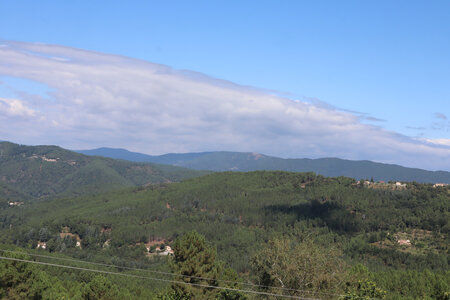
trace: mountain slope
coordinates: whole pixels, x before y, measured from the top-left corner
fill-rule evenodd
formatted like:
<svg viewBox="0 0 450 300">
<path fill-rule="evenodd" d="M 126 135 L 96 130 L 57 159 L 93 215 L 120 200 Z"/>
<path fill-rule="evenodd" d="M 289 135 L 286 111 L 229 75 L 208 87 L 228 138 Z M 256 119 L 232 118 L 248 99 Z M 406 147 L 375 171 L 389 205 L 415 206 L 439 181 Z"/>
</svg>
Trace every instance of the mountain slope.
<svg viewBox="0 0 450 300">
<path fill-rule="evenodd" d="M 148 162 L 164 164 L 175 165 L 181 165 L 188 162 L 196 159 L 208 154 L 218 153 L 216 152 L 185 153 L 171 153 L 158 156 L 154 156 L 126 150 L 127 149 L 101 147 L 103 148 L 92 149 L 90 150 L 74 150 L 75 152 L 87 155 L 94 156 L 100 156 L 131 161 L 138 162 Z M 223 171 L 221 170 L 213 170 L 216 171 Z"/>
<path fill-rule="evenodd" d="M 3 198 L 20 197 L 20 193 L 27 197 L 35 198 L 45 198 L 53 196 L 65 196 L 97 193 L 104 192 L 129 186 L 138 186 L 156 183 L 176 181 L 205 174 L 206 173 L 178 167 L 120 161 L 109 158 L 87 156 L 54 146 L 26 146 L 5 142 L 0 142 L 0 194 Z"/>
<path fill-rule="evenodd" d="M 399 266 L 421 269 L 448 269 L 447 255 L 448 249 L 450 187 L 434 188 L 429 185 L 409 183 L 406 188 L 398 189 L 392 184 L 389 190 L 362 185 L 349 178 L 326 178 L 310 173 L 295 173 L 268 171 L 253 172 L 231 172 L 215 173 L 173 184 L 141 189 L 126 189 L 118 192 L 80 197 L 76 199 L 63 198 L 31 203 L 20 208 L 14 207 L 0 210 L 0 220 L 9 220 L 0 224 L 0 239 L 26 246 L 32 238 L 37 243 L 41 229 L 52 232 L 48 237 L 54 240 L 48 244 L 50 251 L 65 251 L 60 248 L 63 242 L 59 234 L 63 228 L 68 228 L 82 239 L 83 250 L 106 256 L 104 251 L 115 251 L 122 256 L 125 251 L 133 251 L 134 255 L 140 252 L 144 258 L 144 249 L 131 248 L 145 242 L 160 241 L 173 241 L 176 237 L 192 230 L 200 232 L 216 245 L 221 258 L 241 272 L 248 270 L 250 257 L 265 245 L 270 237 L 286 235 L 296 236 L 300 240 L 307 235 L 319 237 L 324 243 L 344 246 L 349 256 L 365 254 L 370 261 L 376 257 L 379 263 L 386 259 L 387 266 L 392 266 L 394 262 Z M 406 250 L 399 247 L 394 236 L 410 234 L 414 251 L 403 257 L 401 252 Z M 381 251 L 376 241 L 382 241 L 385 245 Z M 426 242 L 428 246 L 413 246 L 420 242 Z M 108 250 L 103 245 L 110 238 Z"/>
<path fill-rule="evenodd" d="M 185 167 L 198 170 L 227 171 L 280 170 L 294 172 L 314 172 L 326 176 L 345 176 L 357 179 L 361 178 L 388 181 L 415 181 L 423 183 L 434 183 L 438 182 L 450 184 L 450 172 L 440 171 L 430 171 L 414 168 L 403 167 L 398 165 L 378 163 L 369 161 L 355 161 L 336 158 L 304 159 L 285 159 L 254 153 L 226 152 L 212 152 L 177 154 L 167 154 L 159 156 L 154 156 L 128 151 L 124 149 L 101 148 L 92 150 L 80 150 L 76 152 L 88 155 L 96 155 L 133 161 L 160 163 Z"/>
</svg>

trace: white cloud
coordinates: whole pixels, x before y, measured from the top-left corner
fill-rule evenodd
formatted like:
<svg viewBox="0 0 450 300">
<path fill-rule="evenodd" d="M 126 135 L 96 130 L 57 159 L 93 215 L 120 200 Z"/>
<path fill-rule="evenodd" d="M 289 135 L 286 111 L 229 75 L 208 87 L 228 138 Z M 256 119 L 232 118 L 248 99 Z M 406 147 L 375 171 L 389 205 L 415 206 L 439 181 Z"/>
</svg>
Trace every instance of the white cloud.
<svg viewBox="0 0 450 300">
<path fill-rule="evenodd" d="M 448 146 L 450 147 L 450 139 L 423 139 L 427 142 L 439 145 L 443 145 Z"/>
<path fill-rule="evenodd" d="M 51 100 L 37 97 L 33 100 L 42 117 L 32 123 L 12 122 L 15 127 L 8 131 L 0 118 L 0 138 L 30 144 L 52 143 L 71 148 L 88 148 L 102 146 L 122 147 L 151 154 L 174 152 L 221 150 L 258 152 L 285 157 L 320 157 L 329 156 L 353 159 L 367 159 L 431 169 L 450 169 L 450 145 L 417 140 L 362 123 L 360 115 L 350 112 L 343 112 L 321 102 L 294 100 L 279 96 L 271 91 L 242 86 L 189 71 L 178 71 L 166 66 L 124 57 L 80 50 L 66 47 L 26 43 L 8 42 L 8 47 L 0 47 L 0 74 L 34 80 L 51 87 Z"/>
<path fill-rule="evenodd" d="M 14 117 L 31 117 L 35 116 L 36 112 L 25 105 L 22 100 L 14 99 L 0 98 L 0 114 L 3 114 Z"/>
</svg>

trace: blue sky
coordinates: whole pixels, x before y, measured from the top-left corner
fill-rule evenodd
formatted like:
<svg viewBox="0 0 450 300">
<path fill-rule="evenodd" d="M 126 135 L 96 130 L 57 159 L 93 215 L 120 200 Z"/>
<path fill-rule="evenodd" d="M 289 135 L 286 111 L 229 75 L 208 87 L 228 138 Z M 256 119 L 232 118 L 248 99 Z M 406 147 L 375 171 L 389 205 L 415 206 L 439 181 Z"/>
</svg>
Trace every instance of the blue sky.
<svg viewBox="0 0 450 300">
<path fill-rule="evenodd" d="M 74 2 L 52 1 L 0 1 L 0 38 L 6 42 L 42 43 L 108 54 L 115 54 L 165 65 L 178 70 L 190 70 L 242 85 L 273 91 L 286 98 L 350 113 L 362 123 L 403 137 L 448 144 L 450 137 L 450 1 L 159 1 L 78 1 Z M 14 99 L 22 97 L 54 95 L 59 90 L 48 81 L 39 83 L 29 75 L 4 71 L 0 76 L 0 97 Z M 351 153 L 339 152 L 335 155 L 323 145 L 321 155 L 362 159 L 366 158 L 392 162 L 396 160 L 372 155 L 367 150 Z M 275 155 L 312 156 L 313 151 L 284 151 L 255 143 L 254 151 L 265 151 Z M 144 152 L 210 150 L 172 144 L 159 150 L 135 144 L 130 147 Z M 55 136 L 53 143 L 74 147 L 95 145 L 80 135 L 73 137 L 80 142 L 71 144 Z M 27 101 L 33 105 L 36 112 L 42 106 L 36 98 Z M 110 140 L 110 146 L 123 146 L 123 140 L 117 139 Z M 237 150 L 249 150 L 253 147 L 233 147 L 231 143 L 222 146 Z M 17 136 L 19 140 L 28 143 L 37 143 L 33 138 Z M 449 156 L 444 154 L 438 158 L 450 166 Z M 403 164 L 426 166 L 412 162 Z M 437 168 L 438 162 L 429 168 Z M 7 104 L 11 109 L 13 101 Z"/>
</svg>

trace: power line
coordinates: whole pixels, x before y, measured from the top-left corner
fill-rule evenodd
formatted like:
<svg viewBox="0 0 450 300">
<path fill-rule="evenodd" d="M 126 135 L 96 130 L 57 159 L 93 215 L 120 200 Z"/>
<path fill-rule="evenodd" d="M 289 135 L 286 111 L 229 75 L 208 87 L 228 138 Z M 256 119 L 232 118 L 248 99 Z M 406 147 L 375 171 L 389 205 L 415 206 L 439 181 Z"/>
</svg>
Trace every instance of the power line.
<svg viewBox="0 0 450 300">
<path fill-rule="evenodd" d="M 180 281 L 158 278 L 144 276 L 131 274 L 112 272 L 110 271 L 100 270 L 78 267 L 41 262 L 15 258 L 6 257 L 0 256 L 0 259 L 28 263 L 57 267 L 77 270 L 93 272 L 106 274 L 123 276 L 144 279 L 154 280 L 158 281 L 178 284 L 182 284 L 200 287 L 232 291 L 248 293 L 286 298 L 305 300 L 321 300 L 316 298 L 307 298 L 296 296 L 278 294 L 258 291 L 232 288 L 222 287 L 202 284 L 190 283 Z"/>
<path fill-rule="evenodd" d="M 9 253 L 24 254 L 31 256 L 46 258 L 51 259 L 60 260 L 79 263 L 83 263 L 101 266 L 122 269 L 147 272 L 157 274 L 180 277 L 210 281 L 226 282 L 227 283 L 240 284 L 252 287 L 261 288 L 270 288 L 287 291 L 305 293 L 314 294 L 318 294 L 334 296 L 342 296 L 344 295 L 331 293 L 315 291 L 311 291 L 282 287 L 271 286 L 255 284 L 222 279 L 217 279 L 186 275 L 160 271 L 138 268 L 128 267 L 124 267 L 110 264 L 98 263 L 80 260 L 67 258 L 63 258 L 52 256 L 36 254 L 25 252 L 6 250 L 0 249 L 0 251 Z"/>
<path fill-rule="evenodd" d="M 159 274 L 166 275 L 184 277 L 195 279 L 210 280 L 214 280 L 218 282 L 223 282 L 246 285 L 256 287 L 271 288 L 297 292 L 304 293 L 320 294 L 334 296 L 346 296 L 341 294 L 313 291 L 302 290 L 282 287 L 271 286 L 254 284 L 252 283 L 245 283 L 236 281 L 220 279 L 216 279 L 201 277 L 179 274 L 167 272 L 145 269 L 128 267 L 123 267 L 115 265 L 109 264 L 98 263 L 80 260 L 44 255 L 28 253 L 29 252 L 16 251 L 0 249 L 0 251 L 4 252 L 20 254 L 46 258 L 53 259 L 82 263 L 97 265 L 101 266 L 119 268 L 138 271 L 142 271 Z M 209 285 L 206 285 L 169 280 L 155 278 L 155 280 L 159 280 L 173 282 L 177 282 L 185 284 L 190 284 L 199 286 L 203 286 L 207 287 Z M 359 296 L 355 296 L 353 297 L 364 299 L 376 300 L 379 298 L 370 298 Z M 104 270 L 99 270 L 87 269 L 95 272 L 96 271 L 102 272 Z M 131 274 L 118 273 L 116 274 L 129 276 Z M 63 267 L 68 267 L 72 268 L 71 266 L 57 265 Z M 263 292 L 250 291 L 252 292 L 261 293 L 265 293 Z M 30 262 L 41 263 L 41 262 L 30 261 Z M 48 263 L 42 263 L 43 264 L 50 264 Z M 225 289 L 231 289 L 230 287 Z M 135 276 L 140 276 L 138 275 L 132 275 Z M 303 298 L 306 299 L 311 299 L 309 298 Z"/>
</svg>

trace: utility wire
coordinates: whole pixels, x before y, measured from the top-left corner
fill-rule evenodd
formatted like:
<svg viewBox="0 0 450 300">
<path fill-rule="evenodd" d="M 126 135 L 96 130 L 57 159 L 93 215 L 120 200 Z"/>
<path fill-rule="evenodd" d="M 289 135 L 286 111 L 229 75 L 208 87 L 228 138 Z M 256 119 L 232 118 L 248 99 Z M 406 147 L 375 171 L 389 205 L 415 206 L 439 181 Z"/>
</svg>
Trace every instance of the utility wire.
<svg viewBox="0 0 450 300">
<path fill-rule="evenodd" d="M 334 296 L 343 296 L 343 295 L 331 293 L 315 291 L 309 291 L 290 288 L 262 285 L 250 283 L 240 282 L 230 280 L 220 279 L 216 279 L 194 276 L 173 273 L 153 270 L 138 268 L 128 267 L 124 267 L 110 264 L 98 263 L 80 260 L 75 259 L 63 258 L 52 256 L 36 254 L 33 254 L 26 252 L 7 250 L 0 249 L 0 251 L 9 253 L 24 254 L 31 256 L 60 260 L 79 263 L 83 263 L 101 266 L 122 269 L 147 272 L 157 274 L 189 278 L 210 281 L 226 282 L 227 283 L 240 284 L 252 287 L 263 288 L 270 288 L 288 291 L 313 294 L 318 294 Z"/>
<path fill-rule="evenodd" d="M 321 300 L 316 298 L 307 298 L 296 296 L 287 295 L 279 294 L 257 291 L 232 288 L 222 287 L 203 284 L 189 283 L 181 281 L 157 278 L 137 275 L 100 270 L 78 267 L 41 262 L 15 258 L 6 257 L 0 256 L 0 259 L 28 263 L 43 265 L 57 267 L 70 269 L 100 273 L 106 274 L 123 276 L 137 278 L 142 279 L 146 279 L 158 281 L 178 284 L 182 284 L 200 287 L 240 292 L 257 294 L 262 295 L 279 297 L 286 298 L 305 300 Z"/>
<path fill-rule="evenodd" d="M 68 261 L 72 262 L 83 263 L 102 266 L 109 267 L 119 268 L 138 271 L 142 271 L 159 274 L 166 275 L 176 276 L 188 278 L 207 280 L 214 280 L 219 282 L 223 282 L 246 285 L 256 287 L 270 288 L 279 289 L 287 291 L 293 291 L 303 293 L 321 294 L 325 295 L 336 296 L 346 296 L 341 294 L 313 291 L 302 290 L 282 287 L 271 286 L 254 284 L 252 283 L 246 283 L 235 281 L 209 278 L 193 276 L 173 273 L 146 269 L 127 267 L 123 267 L 115 265 L 109 264 L 98 263 L 80 260 L 44 255 L 34 254 L 26 252 L 8 250 L 0 249 L 0 251 L 4 252 L 20 254 L 46 258 L 53 259 Z M 354 296 L 354 297 L 364 299 L 374 300 L 378 300 L 378 298 L 370 298 L 359 296 Z M 187 284 L 191 284 L 195 285 L 202 286 L 201 284 L 190 283 L 178 281 L 178 282 Z M 122 275 L 129 275 L 131 274 L 116 273 Z M 157 280 L 165 280 L 163 279 L 154 279 Z M 59 265 L 63 267 L 66 265 Z M 89 270 L 96 271 L 96 270 L 89 269 Z"/>
</svg>

